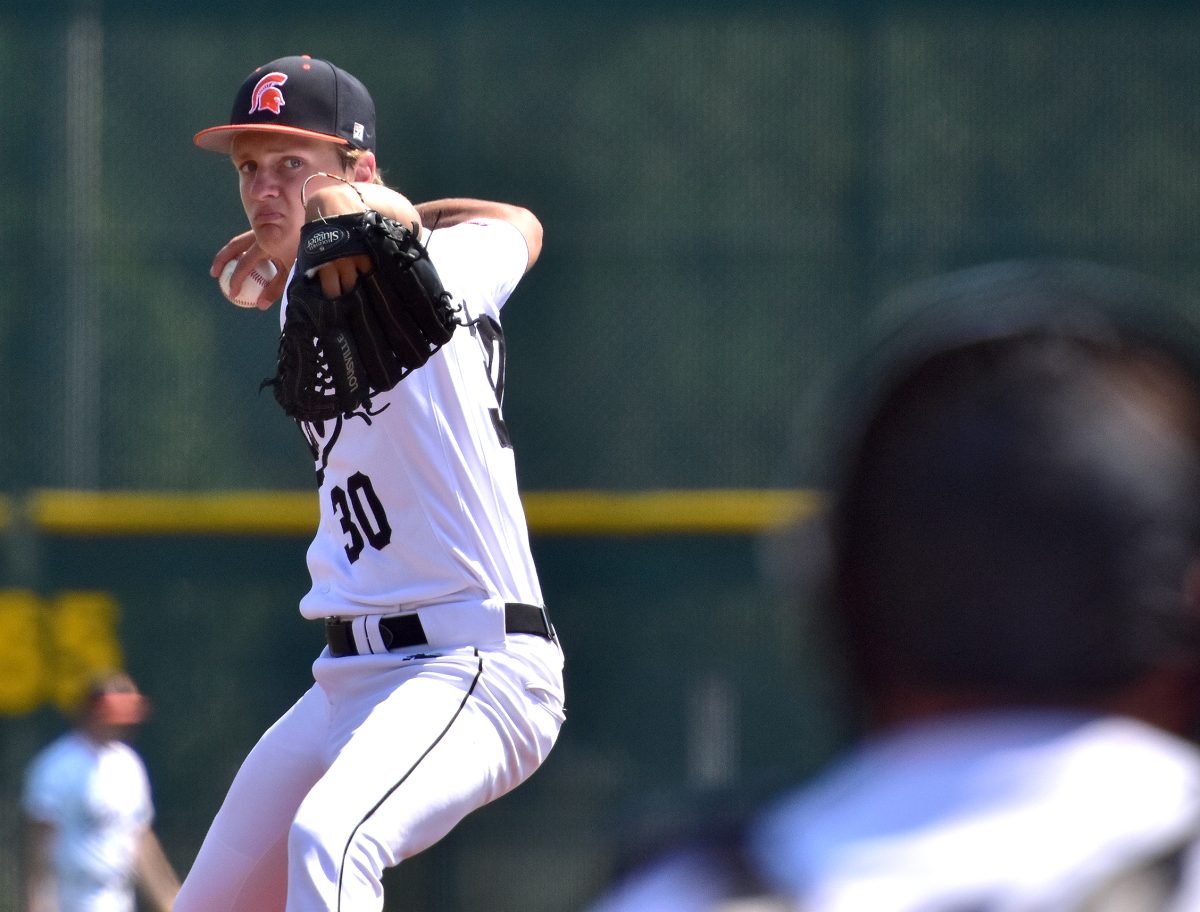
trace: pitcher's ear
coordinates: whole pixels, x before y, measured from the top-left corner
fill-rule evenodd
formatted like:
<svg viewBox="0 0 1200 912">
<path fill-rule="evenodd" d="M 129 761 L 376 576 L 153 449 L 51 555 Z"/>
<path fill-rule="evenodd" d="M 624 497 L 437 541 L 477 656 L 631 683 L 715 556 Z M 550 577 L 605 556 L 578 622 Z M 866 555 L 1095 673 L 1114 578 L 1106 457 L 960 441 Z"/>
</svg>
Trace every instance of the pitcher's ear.
<svg viewBox="0 0 1200 912">
<path fill-rule="evenodd" d="M 369 183 L 373 181 L 377 168 L 376 159 L 374 153 L 368 151 L 357 158 L 354 164 L 354 173 L 352 179 L 356 182 L 360 182 Z"/>
</svg>

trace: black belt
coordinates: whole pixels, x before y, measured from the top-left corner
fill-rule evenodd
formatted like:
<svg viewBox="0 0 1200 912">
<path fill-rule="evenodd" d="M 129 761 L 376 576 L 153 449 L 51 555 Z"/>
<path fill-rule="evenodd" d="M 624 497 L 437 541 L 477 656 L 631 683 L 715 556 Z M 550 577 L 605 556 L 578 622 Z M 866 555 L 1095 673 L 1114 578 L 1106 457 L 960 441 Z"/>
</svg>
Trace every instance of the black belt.
<svg viewBox="0 0 1200 912">
<path fill-rule="evenodd" d="M 379 633 L 384 644 L 389 650 L 428 645 L 428 640 L 418 615 L 412 614 L 386 616 L 379 620 Z M 506 603 L 505 608 L 505 632 L 509 634 L 531 634 L 554 640 L 555 632 L 545 608 L 521 603 Z M 331 657 L 342 657 L 360 654 L 355 644 L 352 629 L 353 619 L 327 618 L 325 622 L 326 639 Z"/>
</svg>

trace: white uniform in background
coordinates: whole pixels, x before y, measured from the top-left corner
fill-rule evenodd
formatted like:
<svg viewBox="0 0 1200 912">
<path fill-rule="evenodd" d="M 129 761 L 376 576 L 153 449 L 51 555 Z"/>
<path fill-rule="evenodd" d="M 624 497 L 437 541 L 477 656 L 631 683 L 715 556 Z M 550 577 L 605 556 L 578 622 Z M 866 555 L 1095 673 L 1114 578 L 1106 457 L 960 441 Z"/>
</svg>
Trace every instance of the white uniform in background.
<svg viewBox="0 0 1200 912">
<path fill-rule="evenodd" d="M 99 745 L 75 730 L 58 738 L 36 756 L 28 771 L 22 803 L 28 817 L 54 827 L 52 857 L 59 912 L 135 912 L 135 868 L 140 840 L 154 818 L 150 787 L 143 761 L 130 746 L 118 740 Z"/>
</svg>

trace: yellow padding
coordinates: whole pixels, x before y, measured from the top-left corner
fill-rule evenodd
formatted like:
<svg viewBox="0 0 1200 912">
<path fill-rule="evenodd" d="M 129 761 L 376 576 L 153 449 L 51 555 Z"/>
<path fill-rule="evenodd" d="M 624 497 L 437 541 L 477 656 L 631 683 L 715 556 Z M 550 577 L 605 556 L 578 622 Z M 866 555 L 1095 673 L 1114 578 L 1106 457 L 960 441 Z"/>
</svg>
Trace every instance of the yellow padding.
<svg viewBox="0 0 1200 912">
<path fill-rule="evenodd" d="M 83 536 L 104 535 L 278 535 L 311 534 L 317 523 L 317 502 L 315 492 L 141 493 L 137 492 L 93 492 L 62 490 L 41 490 L 31 493 L 25 504 L 30 525 L 46 533 Z"/>
<path fill-rule="evenodd" d="M 317 494 L 311 491 L 283 492 L 156 493 L 37 490 L 24 499 L 25 515 L 31 527 L 50 534 L 90 536 L 156 535 L 311 535 L 317 524 Z M 557 535 L 756 534 L 800 520 L 820 507 L 820 494 L 802 490 L 707 489 L 684 491 L 609 492 L 595 491 L 534 491 L 523 498 L 531 531 L 536 534 Z"/>
<path fill-rule="evenodd" d="M 812 491 L 708 489 L 685 491 L 654 491 L 623 493 L 592 491 L 532 492 L 523 497 L 530 527 L 535 533 L 569 535 L 755 534 L 796 522 L 819 508 L 820 496 Z"/>
</svg>

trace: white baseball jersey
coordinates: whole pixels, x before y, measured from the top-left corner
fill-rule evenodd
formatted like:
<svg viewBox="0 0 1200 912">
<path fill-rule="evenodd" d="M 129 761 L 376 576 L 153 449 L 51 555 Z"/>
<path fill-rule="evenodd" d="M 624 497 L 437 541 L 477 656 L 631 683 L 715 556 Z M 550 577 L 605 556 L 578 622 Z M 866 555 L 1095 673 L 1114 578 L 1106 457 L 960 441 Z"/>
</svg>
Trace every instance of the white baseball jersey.
<svg viewBox="0 0 1200 912">
<path fill-rule="evenodd" d="M 54 826 L 56 834 L 52 855 L 59 908 L 67 912 L 134 912 L 134 874 L 139 840 L 154 818 L 149 782 L 142 760 L 130 746 L 118 741 L 99 744 L 73 731 L 47 746 L 32 762 L 27 777 L 22 806 L 31 818 Z"/>
<path fill-rule="evenodd" d="M 763 819 L 751 843 L 763 869 L 791 895 L 803 898 L 802 908 L 822 912 L 943 909 L 1066 910 L 1093 908 L 1084 902 L 1125 873 L 1194 840 L 1200 816 L 1200 751 L 1192 744 L 1128 718 L 1031 711 L 1011 711 L 951 718 L 915 726 L 872 740 L 806 788 L 778 803 Z M 1175 908 L 1192 912 L 1198 907 L 1191 902 Z"/>
<path fill-rule="evenodd" d="M 331 421 L 302 424 L 314 457 L 320 488 L 320 524 L 307 556 L 313 585 L 299 607 L 306 618 L 386 613 L 439 604 L 510 601 L 543 604 L 517 486 L 514 456 L 500 412 L 504 377 L 504 342 L 498 321 L 501 308 L 524 273 L 528 254 L 523 235 L 507 221 L 480 219 L 422 236 L 445 287 L 468 321 L 430 361 L 391 390 L 374 396 L 371 407 Z"/>
</svg>

